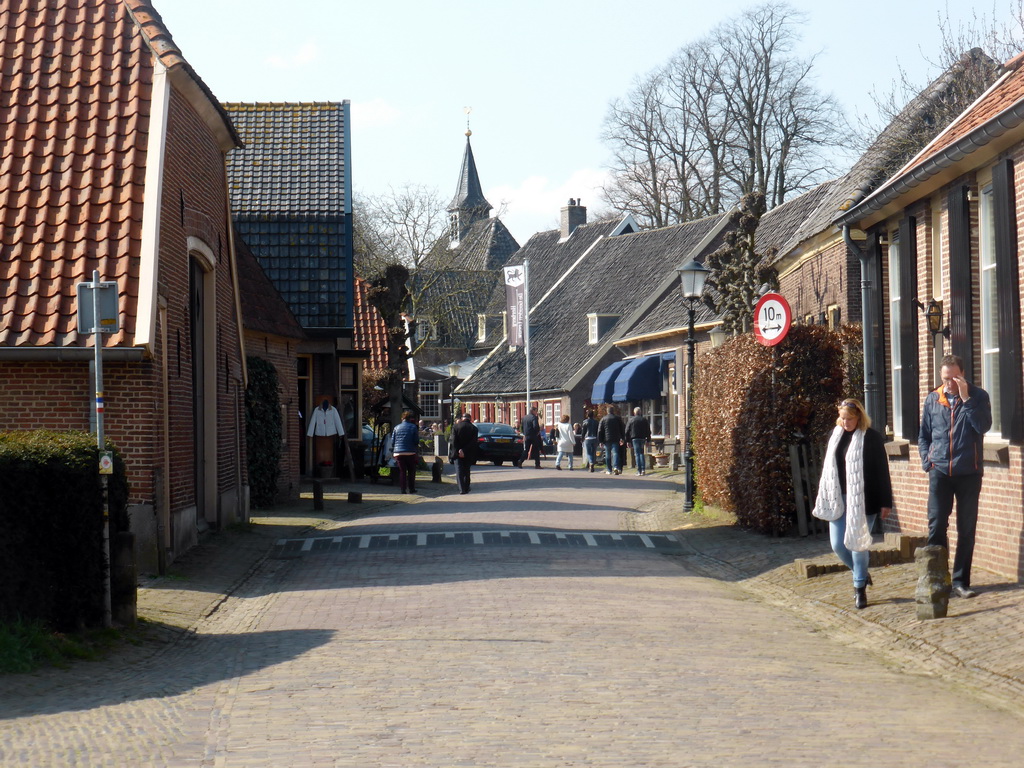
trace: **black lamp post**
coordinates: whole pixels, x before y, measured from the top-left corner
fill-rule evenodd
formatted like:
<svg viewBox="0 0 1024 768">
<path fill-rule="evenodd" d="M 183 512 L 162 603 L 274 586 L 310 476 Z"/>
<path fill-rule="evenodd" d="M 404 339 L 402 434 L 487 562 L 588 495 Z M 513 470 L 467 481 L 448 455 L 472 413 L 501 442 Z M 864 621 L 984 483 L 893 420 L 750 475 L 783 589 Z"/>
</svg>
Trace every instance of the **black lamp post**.
<svg viewBox="0 0 1024 768">
<path fill-rule="evenodd" d="M 695 369 L 695 320 L 696 302 L 700 300 L 706 279 L 710 270 L 694 259 L 677 269 L 680 277 L 682 295 L 686 303 L 688 313 L 687 358 L 687 377 L 685 395 L 686 420 L 685 429 L 684 458 L 686 469 L 684 512 L 689 513 L 693 510 L 695 485 L 694 480 L 694 468 L 692 442 L 692 406 Z"/>
<path fill-rule="evenodd" d="M 449 424 L 453 424 L 457 418 L 455 396 L 454 392 L 457 384 L 458 376 L 460 369 L 460 364 L 453 362 L 447 365 L 449 376 L 448 382 L 449 396 Z"/>
</svg>

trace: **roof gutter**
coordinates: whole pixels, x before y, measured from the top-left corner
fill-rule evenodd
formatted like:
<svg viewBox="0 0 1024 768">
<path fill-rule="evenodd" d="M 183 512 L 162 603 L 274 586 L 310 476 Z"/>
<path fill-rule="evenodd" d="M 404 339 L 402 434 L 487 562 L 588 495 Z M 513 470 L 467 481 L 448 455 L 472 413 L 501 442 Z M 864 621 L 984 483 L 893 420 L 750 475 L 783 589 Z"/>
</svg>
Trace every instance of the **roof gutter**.
<svg viewBox="0 0 1024 768">
<path fill-rule="evenodd" d="M 17 361 L 24 362 L 68 362 L 91 361 L 95 359 L 95 350 L 91 347 L 0 347 L 0 361 L 7 362 Z M 117 362 L 139 362 L 147 358 L 143 347 L 119 347 L 117 348 L 103 348 L 102 357 L 104 361 Z"/>
<path fill-rule="evenodd" d="M 889 203 L 919 186 L 965 157 L 984 147 L 1007 132 L 1024 123 L 1024 98 L 989 121 L 980 126 L 927 160 L 884 186 L 862 202 L 854 205 L 834 221 L 844 228 L 861 220 L 870 214 L 880 210 Z"/>
</svg>

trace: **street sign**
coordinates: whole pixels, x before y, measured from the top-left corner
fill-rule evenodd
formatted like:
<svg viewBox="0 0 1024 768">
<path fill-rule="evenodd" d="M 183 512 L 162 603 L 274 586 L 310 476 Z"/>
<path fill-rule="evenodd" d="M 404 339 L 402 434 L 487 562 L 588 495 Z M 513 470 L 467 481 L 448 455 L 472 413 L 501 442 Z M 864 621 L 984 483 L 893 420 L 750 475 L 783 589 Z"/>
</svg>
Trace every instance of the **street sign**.
<svg viewBox="0 0 1024 768">
<path fill-rule="evenodd" d="M 774 346 L 783 340 L 789 331 L 792 321 L 792 310 L 784 297 L 776 293 L 767 293 L 761 297 L 756 306 L 754 313 L 754 330 L 757 341 L 766 346 Z"/>
<path fill-rule="evenodd" d="M 78 332 L 83 334 L 96 333 L 115 333 L 119 331 L 118 294 L 118 284 L 114 282 L 101 282 L 95 285 L 91 282 L 81 282 L 76 285 L 77 301 Z M 99 323 L 94 323 L 94 290 L 98 290 Z"/>
<path fill-rule="evenodd" d="M 113 455 L 111 451 L 104 451 L 100 453 L 99 470 L 99 474 L 104 475 L 109 475 L 113 474 Z"/>
</svg>

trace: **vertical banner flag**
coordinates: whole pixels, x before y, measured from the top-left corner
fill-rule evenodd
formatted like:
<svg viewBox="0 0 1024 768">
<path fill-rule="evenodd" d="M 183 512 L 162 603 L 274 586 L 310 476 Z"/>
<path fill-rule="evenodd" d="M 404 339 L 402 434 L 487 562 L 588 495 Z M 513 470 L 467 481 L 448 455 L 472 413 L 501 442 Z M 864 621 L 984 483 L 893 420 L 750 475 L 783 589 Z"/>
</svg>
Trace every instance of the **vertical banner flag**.
<svg viewBox="0 0 1024 768">
<path fill-rule="evenodd" d="M 526 311 L 525 300 L 525 271 L 522 265 L 503 268 L 506 297 L 506 304 L 508 336 L 508 346 L 513 347 L 520 347 L 525 345 L 525 334 L 524 327 Z"/>
</svg>

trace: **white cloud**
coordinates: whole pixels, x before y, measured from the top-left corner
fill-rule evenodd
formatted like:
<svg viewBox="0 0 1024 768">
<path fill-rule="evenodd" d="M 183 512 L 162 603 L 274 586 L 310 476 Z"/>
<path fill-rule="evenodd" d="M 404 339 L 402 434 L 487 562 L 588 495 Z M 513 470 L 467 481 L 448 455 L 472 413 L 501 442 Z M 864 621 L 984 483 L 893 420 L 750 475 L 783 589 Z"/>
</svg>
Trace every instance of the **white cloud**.
<svg viewBox="0 0 1024 768">
<path fill-rule="evenodd" d="M 294 52 L 283 54 L 275 54 L 267 57 L 266 63 L 275 68 L 282 69 L 295 69 L 304 67 L 319 58 L 319 48 L 315 41 L 309 40 L 298 47 Z"/>
<path fill-rule="evenodd" d="M 352 103 L 352 117 L 353 125 L 357 126 L 360 130 L 368 128 L 378 128 L 396 123 L 401 114 L 398 109 L 383 99 L 377 98 L 370 101 Z"/>
<path fill-rule="evenodd" d="M 485 191 L 486 198 L 497 208 L 504 204 L 503 220 L 520 243 L 524 243 L 533 233 L 558 228 L 560 219 L 560 209 L 565 206 L 570 198 L 580 200 L 582 204 L 588 207 L 588 214 L 595 214 L 604 207 L 600 200 L 600 189 L 607 179 L 607 171 L 590 168 L 585 168 L 576 171 L 559 184 L 544 176 L 529 176 L 516 186 L 502 185 L 489 188 Z"/>
</svg>

